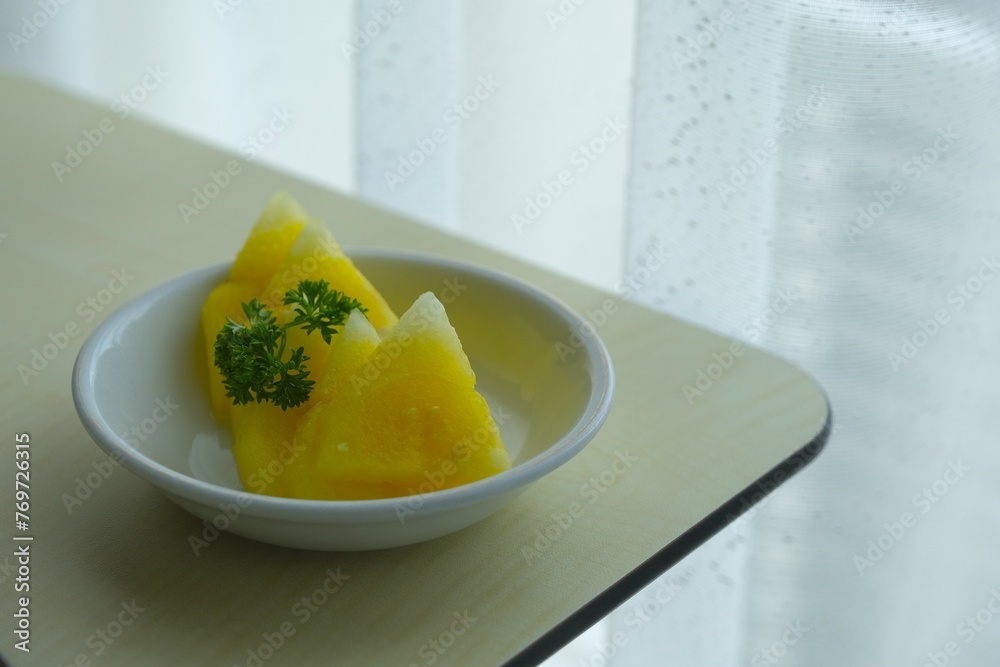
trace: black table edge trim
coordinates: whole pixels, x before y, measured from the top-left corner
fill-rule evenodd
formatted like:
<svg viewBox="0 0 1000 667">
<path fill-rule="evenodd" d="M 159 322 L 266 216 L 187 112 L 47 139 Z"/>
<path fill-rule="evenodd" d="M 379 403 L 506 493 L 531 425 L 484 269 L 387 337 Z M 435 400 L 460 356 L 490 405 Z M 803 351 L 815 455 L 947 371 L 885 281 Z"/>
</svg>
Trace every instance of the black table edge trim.
<svg viewBox="0 0 1000 667">
<path fill-rule="evenodd" d="M 831 432 L 833 413 L 827 398 L 827 416 L 823 427 L 815 437 L 736 496 L 706 517 L 575 612 L 563 620 L 505 663 L 503 667 L 535 666 L 551 657 L 577 637 L 650 584 L 793 476 L 814 459 L 825 446 Z"/>
</svg>

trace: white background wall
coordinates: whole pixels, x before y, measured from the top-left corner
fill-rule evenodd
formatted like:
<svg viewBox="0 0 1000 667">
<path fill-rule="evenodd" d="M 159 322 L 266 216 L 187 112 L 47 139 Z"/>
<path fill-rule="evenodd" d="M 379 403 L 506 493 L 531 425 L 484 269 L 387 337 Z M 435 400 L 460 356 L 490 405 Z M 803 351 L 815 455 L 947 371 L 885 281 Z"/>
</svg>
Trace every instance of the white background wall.
<svg viewBox="0 0 1000 667">
<path fill-rule="evenodd" d="M 148 67 L 159 68 L 168 74 L 139 106 L 137 113 L 198 139 L 236 151 L 248 136 L 265 126 L 274 108 L 287 108 L 295 117 L 294 123 L 260 154 L 260 159 L 342 190 L 354 188 L 354 73 L 337 46 L 347 36 L 354 11 L 352 1 L 268 3 L 244 0 L 229 11 L 218 12 L 210 1 L 176 0 L 169 3 L 129 3 L 106 0 L 75 0 L 65 5 L 25 44 L 12 45 L 9 33 L 21 33 L 24 21 L 41 10 L 36 0 L 5 0 L 0 5 L 0 67 L 41 79 L 106 104 L 140 84 Z"/>
</svg>

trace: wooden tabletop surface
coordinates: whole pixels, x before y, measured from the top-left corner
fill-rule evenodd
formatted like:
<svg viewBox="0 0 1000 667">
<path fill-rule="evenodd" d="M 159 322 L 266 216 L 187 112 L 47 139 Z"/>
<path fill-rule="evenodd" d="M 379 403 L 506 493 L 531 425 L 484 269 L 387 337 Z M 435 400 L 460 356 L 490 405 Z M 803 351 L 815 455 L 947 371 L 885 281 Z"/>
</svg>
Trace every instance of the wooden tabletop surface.
<svg viewBox="0 0 1000 667">
<path fill-rule="evenodd" d="M 810 460 L 824 443 L 831 419 L 825 394 L 814 381 L 783 360 L 626 300 L 272 169 L 25 80 L 0 74 L 0 229 L 2 401 L 5 548 L 0 549 L 0 652 L 13 665 L 491 665 L 536 662 L 640 589 Z M 535 283 L 593 319 L 609 298 L 615 305 L 597 328 L 616 365 L 617 389 L 611 415 L 595 440 L 568 464 L 533 486 L 508 507 L 469 529 L 428 543 L 380 552 L 320 553 L 278 548 L 223 533 L 195 555 L 188 537 L 201 534 L 202 524 L 134 475 L 112 464 L 86 434 L 73 408 L 70 373 L 83 340 L 108 313 L 157 284 L 187 271 L 232 258 L 267 198 L 285 187 L 313 214 L 325 220 L 343 244 L 415 249 L 488 265 Z M 26 532 L 15 529 L 16 439 L 27 433 L 30 453 L 30 526 Z M 29 596 L 30 654 L 15 648 L 19 597 Z M 29 576 L 19 584 L 17 551 L 27 545 Z M 223 188 L 205 188 L 212 180 L 228 168 L 232 174 Z M 214 196 L 195 202 L 196 191 Z"/>
</svg>

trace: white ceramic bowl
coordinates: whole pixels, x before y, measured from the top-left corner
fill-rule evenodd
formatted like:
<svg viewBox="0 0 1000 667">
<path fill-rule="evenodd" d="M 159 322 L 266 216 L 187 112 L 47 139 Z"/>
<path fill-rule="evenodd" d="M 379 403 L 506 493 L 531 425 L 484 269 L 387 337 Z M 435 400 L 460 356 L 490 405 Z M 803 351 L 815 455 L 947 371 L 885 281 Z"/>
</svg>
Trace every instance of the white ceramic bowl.
<svg viewBox="0 0 1000 667">
<path fill-rule="evenodd" d="M 558 300 L 521 281 L 483 267 L 425 255 L 387 250 L 355 249 L 348 253 L 399 314 L 422 292 L 433 291 L 440 297 L 476 372 L 478 389 L 489 402 L 512 460 L 512 469 L 478 482 L 437 492 L 430 484 L 408 498 L 359 501 L 322 501 L 279 498 L 245 492 L 237 476 L 229 432 L 214 421 L 200 370 L 203 356 L 198 330 L 201 305 L 212 288 L 226 278 L 230 265 L 220 265 L 188 273 L 150 291 L 110 315 L 84 344 L 77 359 L 72 380 L 73 397 L 82 422 L 99 446 L 125 467 L 154 485 L 181 507 L 219 528 L 264 542 L 299 548 L 331 551 L 379 549 L 415 543 L 451 533 L 487 517 L 582 450 L 597 432 L 609 412 L 614 384 L 612 365 L 605 346 L 586 321 Z"/>
</svg>

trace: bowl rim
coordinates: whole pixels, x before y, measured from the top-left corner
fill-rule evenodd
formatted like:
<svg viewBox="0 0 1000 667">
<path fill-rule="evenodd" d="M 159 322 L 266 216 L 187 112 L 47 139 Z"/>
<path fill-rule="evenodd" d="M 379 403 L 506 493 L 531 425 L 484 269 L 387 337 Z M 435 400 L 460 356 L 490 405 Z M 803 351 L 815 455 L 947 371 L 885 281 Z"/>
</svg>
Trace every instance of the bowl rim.
<svg viewBox="0 0 1000 667">
<path fill-rule="evenodd" d="M 322 523 L 332 518 L 348 523 L 366 522 L 376 519 L 399 521 L 398 508 L 410 498 L 419 497 L 419 505 L 412 509 L 414 515 L 431 516 L 462 506 L 500 496 L 522 489 L 565 464 L 591 441 L 609 415 L 615 386 L 615 374 L 609 352 L 592 324 L 558 298 L 526 281 L 489 266 L 422 252 L 370 246 L 346 247 L 343 251 L 353 260 L 383 259 L 413 261 L 473 274 L 498 283 L 542 304 L 567 324 L 568 331 L 579 331 L 591 370 L 593 386 L 581 416 L 566 433 L 541 453 L 503 472 L 461 486 L 408 496 L 367 500 L 321 500 L 275 497 L 226 487 L 191 477 L 154 460 L 129 444 L 108 425 L 101 412 L 90 378 L 95 370 L 99 353 L 112 334 L 132 318 L 133 313 L 175 291 L 203 281 L 215 274 L 225 278 L 233 262 L 223 262 L 187 272 L 157 285 L 119 307 L 103 320 L 82 345 L 75 362 L 71 379 L 73 400 L 79 417 L 92 439 L 110 456 L 137 475 L 167 493 L 197 503 L 218 506 L 238 501 L 244 513 L 262 518 L 276 518 L 307 523 Z"/>
</svg>

